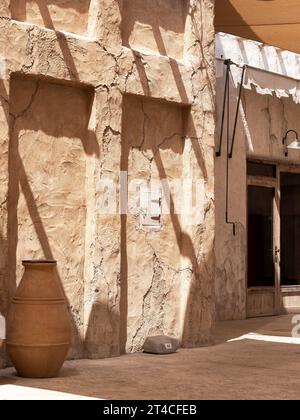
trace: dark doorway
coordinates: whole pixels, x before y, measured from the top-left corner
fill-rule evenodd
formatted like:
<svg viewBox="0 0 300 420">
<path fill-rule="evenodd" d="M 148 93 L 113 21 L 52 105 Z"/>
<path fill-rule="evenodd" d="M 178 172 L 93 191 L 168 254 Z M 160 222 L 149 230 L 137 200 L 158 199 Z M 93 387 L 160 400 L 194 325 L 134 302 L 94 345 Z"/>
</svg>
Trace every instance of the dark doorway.
<svg viewBox="0 0 300 420">
<path fill-rule="evenodd" d="M 275 274 L 273 246 L 273 208 L 275 189 L 271 188 L 256 186 L 248 186 L 248 288 L 255 287 L 275 287 Z"/>
<path fill-rule="evenodd" d="M 281 173 L 280 179 L 281 189 L 281 285 L 283 286 L 300 285 L 300 174 L 292 173 Z"/>
</svg>

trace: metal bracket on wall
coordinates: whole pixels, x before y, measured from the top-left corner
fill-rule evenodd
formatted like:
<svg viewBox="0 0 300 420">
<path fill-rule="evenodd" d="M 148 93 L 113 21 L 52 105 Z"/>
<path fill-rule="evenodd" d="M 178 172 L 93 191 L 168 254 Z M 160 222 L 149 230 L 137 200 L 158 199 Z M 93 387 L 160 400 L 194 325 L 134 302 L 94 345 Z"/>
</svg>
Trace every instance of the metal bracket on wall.
<svg viewBox="0 0 300 420">
<path fill-rule="evenodd" d="M 229 224 L 233 226 L 233 235 L 236 236 L 236 223 L 229 220 L 228 214 L 229 200 L 229 159 L 231 159 L 233 155 L 234 144 L 235 142 L 237 125 L 240 105 L 241 101 L 244 79 L 247 66 L 245 64 L 242 68 L 242 73 L 239 90 L 239 94 L 238 98 L 233 130 L 232 137 L 230 143 L 230 82 L 229 78 L 232 64 L 233 65 L 240 67 L 229 59 L 224 61 L 224 65 L 226 66 L 226 72 L 224 92 L 221 125 L 219 147 L 218 151 L 216 153 L 216 157 L 221 157 L 222 151 L 223 134 L 224 130 L 225 118 L 225 114 L 227 114 L 227 121 L 226 125 L 227 133 L 226 163 L 226 207 L 225 216 L 226 224 Z"/>
</svg>

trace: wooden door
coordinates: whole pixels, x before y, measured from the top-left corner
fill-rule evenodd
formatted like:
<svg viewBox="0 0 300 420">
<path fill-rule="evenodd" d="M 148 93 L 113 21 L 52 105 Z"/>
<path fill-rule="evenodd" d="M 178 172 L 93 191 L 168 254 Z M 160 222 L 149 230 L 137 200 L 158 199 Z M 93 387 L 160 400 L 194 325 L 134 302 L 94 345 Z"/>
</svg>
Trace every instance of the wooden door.
<svg viewBox="0 0 300 420">
<path fill-rule="evenodd" d="M 249 170 L 247 199 L 248 217 L 247 227 L 248 237 L 247 292 L 247 317 L 271 316 L 279 313 L 280 267 L 280 221 L 279 217 L 280 197 L 278 185 L 278 179 L 276 166 L 270 165 L 254 164 L 260 165 Z"/>
</svg>

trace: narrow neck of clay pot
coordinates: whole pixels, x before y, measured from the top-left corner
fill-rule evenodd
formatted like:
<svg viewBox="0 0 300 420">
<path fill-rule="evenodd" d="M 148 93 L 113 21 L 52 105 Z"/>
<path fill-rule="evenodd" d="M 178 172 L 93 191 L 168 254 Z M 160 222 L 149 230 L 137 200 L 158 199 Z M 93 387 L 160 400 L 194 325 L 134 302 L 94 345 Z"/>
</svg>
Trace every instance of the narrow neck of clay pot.
<svg viewBox="0 0 300 420">
<path fill-rule="evenodd" d="M 36 269 L 46 268 L 50 269 L 54 268 L 57 264 L 57 262 L 53 260 L 23 260 L 22 263 L 25 268 L 29 268 L 30 267 L 31 269 L 38 268 Z"/>
</svg>

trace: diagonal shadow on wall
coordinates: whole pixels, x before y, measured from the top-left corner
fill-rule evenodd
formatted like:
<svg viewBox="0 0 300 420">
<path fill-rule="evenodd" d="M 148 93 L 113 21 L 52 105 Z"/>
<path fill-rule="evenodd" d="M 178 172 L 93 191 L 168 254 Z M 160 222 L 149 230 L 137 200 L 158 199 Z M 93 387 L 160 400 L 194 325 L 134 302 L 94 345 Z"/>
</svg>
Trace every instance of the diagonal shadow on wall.
<svg viewBox="0 0 300 420">
<path fill-rule="evenodd" d="M 40 242 L 45 258 L 53 259 L 54 258 L 43 222 L 38 210 L 28 177 L 25 170 L 21 157 L 18 151 L 18 138 L 20 133 L 14 131 L 13 129 L 16 119 L 13 115 L 9 116 L 9 99 L 8 94 L 2 81 L 0 79 L 0 99 L 4 110 L 7 123 L 10 128 L 10 137 L 8 163 L 9 173 L 8 198 L 10 206 L 8 217 L 9 260 L 9 280 L 5 286 L 9 296 L 13 296 L 16 286 L 16 272 L 17 268 L 16 251 L 18 240 L 17 209 L 18 200 L 21 190 L 25 198 L 30 216 Z M 62 33 L 56 31 L 48 8 L 48 4 L 56 4 L 62 7 L 72 7 L 80 12 L 84 12 L 82 2 L 71 2 L 51 1 L 37 0 L 36 2 L 40 10 L 45 26 L 54 30 L 57 36 L 57 40 L 61 49 L 64 60 L 69 71 L 71 80 L 78 80 L 78 74 L 68 43 L 66 36 Z M 89 131 L 86 126 L 86 133 L 82 133 L 81 140 L 85 154 L 100 157 L 100 150 L 94 131 Z M 16 0 L 11 3 L 11 9 L 17 8 L 19 13 L 21 13 L 20 20 L 26 20 L 26 1 Z M 58 133 L 49 132 L 49 126 L 45 125 L 39 128 L 49 135 L 55 135 Z M 23 116 L 31 106 L 33 101 L 33 96 L 26 108 L 21 113 Z M 64 128 L 64 135 L 75 136 L 69 124 L 69 134 Z M 27 130 L 36 129 L 36 127 L 31 127 L 27 119 L 27 126 L 23 126 L 22 129 Z M 84 7 L 88 9 L 90 1 L 86 1 Z M 91 110 L 87 108 L 86 112 L 89 116 Z M 6 313 L 7 307 L 7 302 L 3 312 Z M 74 332 L 76 330 L 74 322 Z M 39 81 L 36 82 L 38 87 Z"/>
<path fill-rule="evenodd" d="M 199 254 L 195 249 L 193 241 L 189 234 L 185 232 L 180 223 L 178 215 L 174 213 L 174 200 L 172 196 L 170 200 L 171 214 L 171 219 L 176 237 L 176 242 L 182 256 L 186 257 L 190 261 L 192 268 L 194 277 L 192 280 L 186 309 L 183 336 L 183 345 L 188 346 L 192 346 L 202 344 L 208 344 L 210 340 L 210 329 L 212 318 L 212 292 L 213 284 L 206 284 L 213 281 L 213 275 L 211 267 L 213 267 L 214 257 L 213 240 L 210 248 L 204 258 L 200 259 Z M 203 111 L 201 128 L 203 134 L 199 134 L 199 122 L 196 130 L 191 113 L 188 118 L 188 126 L 186 134 L 191 140 L 193 151 L 199 167 L 205 181 L 208 182 L 208 173 L 201 143 L 205 134 L 206 117 Z M 199 23 L 195 19 L 192 10 L 192 23 L 199 42 L 197 42 L 200 48 L 199 53 L 204 63 L 204 77 L 207 82 L 211 103 L 214 104 L 215 91 L 211 77 L 206 68 L 210 65 L 205 58 L 205 52 L 203 48 L 203 36 L 202 27 L 199 31 Z M 169 57 L 169 61 L 175 83 L 183 103 L 188 105 L 189 99 L 179 68 L 178 61 Z M 145 97 L 151 97 L 151 93 L 146 71 L 140 52 L 132 50 L 136 60 L 136 65 Z M 153 35 L 156 42 L 159 53 L 163 56 L 168 56 L 167 52 L 161 32 L 161 29 L 156 22 L 151 21 Z M 159 150 L 154 149 L 153 152 L 154 159 L 161 179 L 166 182 L 167 176 Z M 124 266 L 123 284 L 125 285 L 124 293 L 128 293 L 128 281 L 127 279 L 128 267 L 127 262 Z M 125 163 L 128 158 L 129 153 L 123 144 L 123 166 L 124 170 L 128 170 L 128 161 Z M 125 262 L 127 254 L 126 234 L 123 233 L 122 251 L 124 255 Z M 121 314 L 121 319 L 125 318 L 128 307 L 124 305 Z M 138 16 L 143 23 L 149 24 L 147 16 Z M 123 217 L 122 232 L 126 232 L 126 218 Z M 207 213 L 212 209 L 211 202 L 205 212 Z M 129 31 L 127 27 L 127 33 L 133 31 L 134 21 Z M 200 322 L 204 325 L 204 331 L 201 331 Z M 127 39 L 126 43 L 129 45 L 129 40 Z M 125 331 L 122 336 L 125 337 Z"/>
<path fill-rule="evenodd" d="M 9 256 L 9 280 L 4 288 L 9 291 L 10 297 L 14 294 L 16 287 L 16 277 L 17 265 L 16 252 L 18 241 L 17 207 L 21 191 L 24 196 L 31 220 L 39 240 L 44 257 L 48 259 L 54 259 L 53 249 L 52 251 L 43 218 L 40 214 L 32 188 L 30 180 L 24 166 L 19 150 L 19 138 L 23 135 L 20 131 L 35 130 L 38 128 L 29 120 L 24 121 L 21 129 L 14 130 L 17 117 L 13 115 L 9 116 L 9 105 L 10 101 L 4 85 L 0 79 L 0 98 L 5 114 L 8 126 L 10 127 L 10 137 L 8 159 L 9 173 L 8 198 L 10 207 L 8 218 Z M 86 155 L 95 156 L 98 160 L 100 157 L 100 148 L 94 131 L 89 131 L 87 125 L 79 136 Z M 71 80 L 78 80 L 78 73 L 69 47 L 67 38 L 60 32 L 55 31 L 66 65 L 69 70 Z M 78 133 L 74 133 L 71 122 L 61 127 L 56 130 L 50 127 L 45 120 L 40 122 L 39 129 L 47 135 L 56 137 L 62 135 L 72 137 L 78 137 Z M 93 332 L 96 327 L 97 315 L 107 311 L 107 307 L 102 307 L 102 303 L 94 303 L 88 324 L 88 331 Z M 46 26 L 50 27 L 55 30 L 50 14 L 44 1 L 38 1 L 39 7 Z M 19 113 L 19 118 L 25 115 L 33 104 L 34 100 L 39 88 L 39 84 L 45 82 L 36 79 L 37 88 L 25 106 Z M 73 319 L 73 327 L 79 347 L 83 347 L 77 328 Z M 119 313 L 110 315 L 117 319 L 115 325 L 119 322 Z M 49 83 L 56 84 L 58 81 L 49 79 Z M 91 108 L 85 110 L 87 115 L 90 115 Z M 64 81 L 62 86 L 66 87 L 68 83 Z M 5 315 L 8 301 L 3 311 Z M 12 78 L 19 77 L 18 75 L 12 75 Z M 98 340 L 97 345 L 101 346 Z M 73 87 L 78 85 L 71 84 Z M 29 79 L 30 75 L 25 77 Z M 59 130 L 63 128 L 63 132 Z M 74 120 L 74 113 L 72 117 Z"/>
<path fill-rule="evenodd" d="M 28 178 L 18 152 L 17 137 L 15 138 L 10 146 L 9 158 L 10 186 L 10 198 L 14 204 L 17 196 L 14 197 L 14 189 L 18 183 L 23 192 L 27 202 L 30 203 L 30 211 L 32 219 L 38 221 L 36 228 L 45 256 L 49 259 L 53 257 L 46 231 L 34 201 L 34 196 L 31 190 Z M 121 276 L 122 280 L 120 309 L 122 321 L 120 340 L 122 349 L 125 345 L 125 326 L 127 314 L 127 271 L 126 264 L 127 258 L 126 249 L 126 215 L 121 215 L 121 244 L 122 254 L 121 258 L 123 266 Z M 185 256 L 189 258 L 196 273 L 200 271 L 197 261 L 197 253 L 195 252 L 191 238 L 182 231 L 178 218 L 174 215 L 172 220 L 179 248 Z M 58 36 L 58 41 L 63 52 L 67 64 L 70 69 L 72 79 L 77 79 L 78 75 L 65 37 L 59 33 Z M 180 72 L 175 59 L 171 66 L 178 89 L 183 100 L 187 101 L 187 96 Z M 207 178 L 205 163 L 199 143 L 199 139 L 196 134 L 193 140 L 193 145 L 199 166 L 201 166 L 203 174 Z M 15 253 L 14 247 L 18 238 L 14 231 L 16 223 L 16 214 L 13 210 L 10 216 L 9 229 L 13 230 L 11 238 L 13 244 L 12 251 Z M 121 160 L 121 166 L 122 170 L 126 170 L 128 163 L 128 151 L 124 150 Z M 87 154 L 94 154 L 99 157 L 98 145 L 96 141 L 95 148 L 85 147 L 83 142 L 84 148 Z M 161 178 L 165 176 L 160 156 L 156 154 L 156 163 L 160 172 Z M 189 306 L 197 308 L 198 302 L 191 289 Z M 165 53 L 161 36 L 159 32 L 156 32 L 156 37 L 161 53 Z M 15 172 L 14 161 L 19 163 L 20 173 L 17 178 Z M 141 77 L 145 77 L 144 66 L 140 66 Z M 49 16 L 44 10 L 43 14 L 45 21 L 49 20 Z M 186 321 L 186 329 L 190 328 L 190 321 Z M 189 251 L 184 251 L 182 243 L 188 244 L 184 248 Z M 11 132 L 11 140 L 17 135 Z M 187 313 L 186 318 L 193 318 Z M 17 195 L 20 193 L 17 187 Z"/>
<path fill-rule="evenodd" d="M 30 16 L 27 16 L 27 8 L 32 8 L 35 4 L 38 8 L 41 16 L 44 22 L 44 26 L 50 29 L 54 29 L 53 21 L 49 10 L 49 6 L 55 8 L 53 14 L 54 20 L 57 10 L 57 9 L 70 10 L 74 11 L 79 16 L 88 14 L 90 7 L 91 0 L 25 0 L 11 0 L 9 8 L 11 12 L 12 19 L 24 22 L 28 20 L 30 22 Z M 71 21 L 71 15 L 69 19 Z M 65 17 L 65 19 L 69 16 Z"/>
<path fill-rule="evenodd" d="M 8 195 L 8 200 L 9 280 L 11 296 L 16 285 L 17 263 L 17 248 L 19 241 L 18 233 L 19 229 L 18 222 L 18 208 L 21 191 L 24 198 L 28 213 L 45 259 L 55 259 L 44 223 L 47 221 L 40 215 L 36 198 L 32 190 L 31 181 L 26 172 L 23 159 L 19 151 L 20 140 L 22 142 L 24 151 L 24 142 L 22 138 L 26 132 L 30 132 L 34 139 L 38 131 L 42 134 L 56 138 L 66 137 L 71 139 L 80 137 L 82 148 L 85 154 L 95 155 L 99 157 L 100 153 L 98 144 L 93 133 L 89 132 L 88 125 L 90 116 L 93 92 L 87 89 L 80 92 L 80 96 L 73 95 L 73 99 L 77 105 L 67 106 L 62 97 L 67 101 L 71 99 L 74 87 L 45 82 L 29 77 L 23 78 L 13 74 L 11 81 L 11 87 L 10 104 L 11 108 L 10 123 L 10 135 L 8 165 L 9 174 Z M 79 106 L 83 105 L 82 113 L 85 117 L 80 116 L 82 126 L 74 124 L 74 107 Z M 80 335 L 73 320 L 73 330 L 75 338 L 76 348 L 80 349 L 82 345 Z M 33 154 L 27 162 L 39 160 L 40 150 L 35 147 Z M 57 98 L 51 104 L 51 89 L 55 89 L 52 95 Z M 50 86 L 49 95 L 45 94 L 45 86 Z M 32 110 L 39 95 L 39 106 Z M 71 205 L 68 201 L 68 197 L 65 197 L 67 207 Z M 63 190 L 60 194 L 63 200 L 64 194 Z M 55 94 L 58 88 L 61 95 Z M 62 106 L 65 112 L 59 111 Z M 28 116 L 28 112 L 35 113 Z M 47 160 L 43 163 L 47 165 Z M 31 151 L 33 145 L 31 142 Z M 51 152 L 49 158 L 51 161 Z"/>
</svg>

